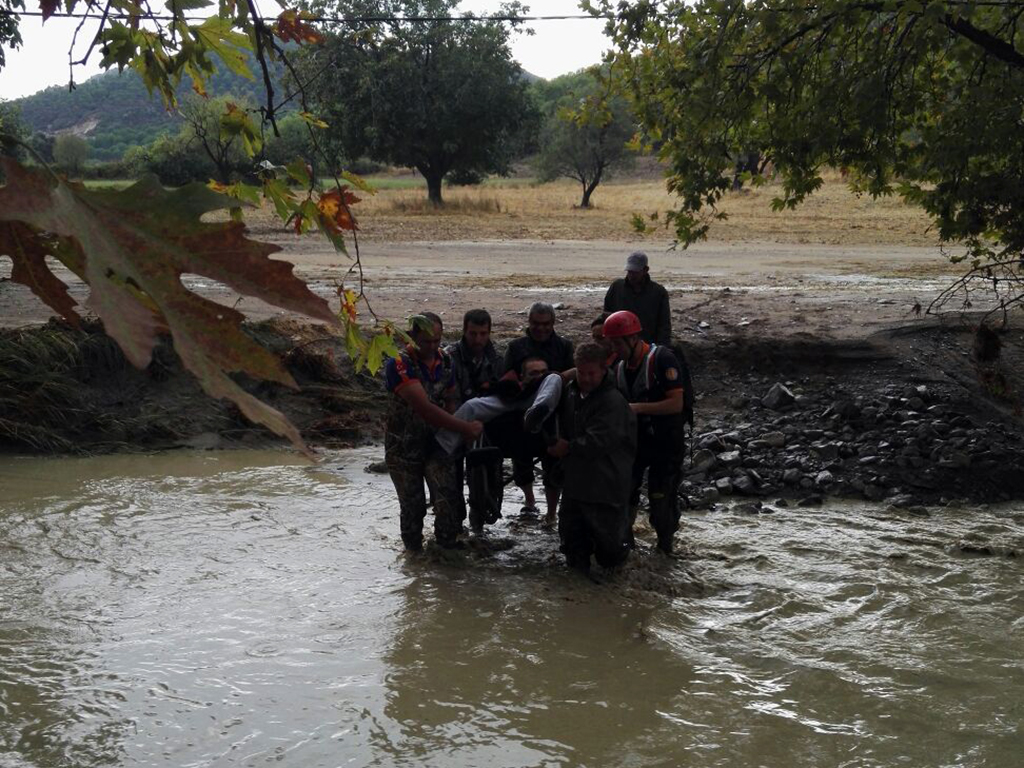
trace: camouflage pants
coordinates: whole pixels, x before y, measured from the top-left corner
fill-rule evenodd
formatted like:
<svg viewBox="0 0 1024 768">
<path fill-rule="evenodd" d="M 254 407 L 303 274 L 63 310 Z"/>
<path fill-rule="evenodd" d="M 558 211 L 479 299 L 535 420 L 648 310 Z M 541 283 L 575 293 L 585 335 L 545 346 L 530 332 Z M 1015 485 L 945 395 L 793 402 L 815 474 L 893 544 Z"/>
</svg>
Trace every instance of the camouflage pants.
<svg viewBox="0 0 1024 768">
<path fill-rule="evenodd" d="M 452 547 L 461 529 L 461 494 L 459 466 L 461 456 L 454 460 L 450 457 L 438 455 L 414 458 L 402 456 L 396 451 L 386 453 L 386 463 L 399 500 L 401 537 L 406 548 L 412 550 L 422 549 L 424 522 L 427 510 L 427 502 L 424 483 L 429 487 L 433 502 L 435 539 L 441 547 Z"/>
</svg>

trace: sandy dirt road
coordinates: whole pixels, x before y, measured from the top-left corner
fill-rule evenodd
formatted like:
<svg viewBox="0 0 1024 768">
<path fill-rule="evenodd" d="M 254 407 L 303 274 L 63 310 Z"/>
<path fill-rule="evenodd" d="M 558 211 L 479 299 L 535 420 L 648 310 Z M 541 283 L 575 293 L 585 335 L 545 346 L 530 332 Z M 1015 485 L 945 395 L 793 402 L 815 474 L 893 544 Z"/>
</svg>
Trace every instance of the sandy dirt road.
<svg viewBox="0 0 1024 768">
<path fill-rule="evenodd" d="M 670 250 L 669 243 L 550 240 L 362 243 L 365 289 L 375 312 L 382 318 L 399 318 L 428 309 L 439 312 L 454 333 L 466 308 L 481 306 L 492 310 L 497 335 L 514 335 L 524 322 L 524 309 L 536 300 L 557 304 L 568 331 L 579 333 L 600 309 L 607 283 L 620 275 L 626 254 L 641 246 L 650 256 L 653 276 L 670 290 L 676 331 L 681 338 L 754 333 L 785 336 L 808 333 L 825 338 L 848 338 L 911 319 L 911 307 L 919 301 L 926 305 L 957 273 L 936 248 L 897 246 L 843 246 L 765 242 L 704 243 L 683 251 Z M 333 296 L 340 281 L 357 288 L 358 280 L 348 272 L 351 263 L 320 239 L 270 235 L 284 250 L 276 256 L 296 264 L 296 271 L 320 296 Z M 45 322 L 51 313 L 25 287 L 0 281 L 0 325 L 18 326 Z M 205 279 L 187 275 L 183 278 L 191 289 L 257 319 L 283 314 L 280 310 Z M 69 284 L 73 298 L 83 304 L 89 289 L 58 265 L 57 274 Z M 0 257 L 0 278 L 10 276 L 10 261 Z"/>
</svg>

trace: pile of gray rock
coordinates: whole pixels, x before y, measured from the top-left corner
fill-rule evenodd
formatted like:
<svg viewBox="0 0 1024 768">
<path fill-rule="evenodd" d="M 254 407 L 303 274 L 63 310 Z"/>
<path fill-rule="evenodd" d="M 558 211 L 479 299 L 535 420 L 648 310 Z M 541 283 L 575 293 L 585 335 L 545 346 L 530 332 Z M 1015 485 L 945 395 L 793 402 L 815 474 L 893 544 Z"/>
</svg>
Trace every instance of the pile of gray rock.
<svg viewBox="0 0 1024 768">
<path fill-rule="evenodd" d="M 991 502 L 1024 494 L 1024 437 L 1012 421 L 981 420 L 972 404 L 951 402 L 951 393 L 937 392 L 924 385 L 889 385 L 879 391 L 829 379 L 819 382 L 767 382 L 754 376 L 747 383 L 762 395 L 733 396 L 728 412 L 699 419 L 682 492 L 694 507 L 708 506 L 726 495 L 759 497 L 774 495 L 811 499 L 825 495 L 857 497 L 909 506 L 957 498 Z"/>
</svg>

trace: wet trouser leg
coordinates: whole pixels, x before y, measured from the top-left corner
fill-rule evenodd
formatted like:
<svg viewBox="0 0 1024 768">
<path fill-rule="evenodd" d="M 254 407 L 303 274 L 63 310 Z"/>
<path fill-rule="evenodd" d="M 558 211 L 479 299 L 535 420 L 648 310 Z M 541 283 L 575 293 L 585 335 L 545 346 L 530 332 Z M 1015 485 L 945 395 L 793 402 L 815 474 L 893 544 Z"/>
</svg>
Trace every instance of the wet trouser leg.
<svg viewBox="0 0 1024 768">
<path fill-rule="evenodd" d="M 423 467 L 425 480 L 432 493 L 433 501 L 435 539 L 440 546 L 448 548 L 455 545 L 457 537 L 462 527 L 460 516 L 462 489 L 460 484 L 461 474 L 459 470 L 461 463 L 461 457 L 454 459 L 439 451 L 427 457 Z"/>
<path fill-rule="evenodd" d="M 584 505 L 576 499 L 562 499 L 562 505 L 558 520 L 558 528 L 561 544 L 560 549 L 565 554 L 568 567 L 585 572 L 589 572 L 591 555 L 593 551 L 593 543 L 590 536 L 585 516 Z"/>
<path fill-rule="evenodd" d="M 400 510 L 400 526 L 401 536 L 406 549 L 416 551 L 422 549 L 422 536 L 424 519 L 426 514 L 426 496 L 424 488 L 425 469 L 423 460 L 402 459 L 389 454 L 385 460 L 398 498 Z"/>
<path fill-rule="evenodd" d="M 562 503 L 559 515 L 559 532 L 562 543 L 561 549 L 565 554 L 569 566 L 585 572 L 589 570 L 590 556 L 594 555 L 599 565 L 609 569 L 620 564 L 626 559 L 629 550 L 627 539 L 628 514 L 626 509 L 617 505 L 581 502 L 567 497 Z"/>
<path fill-rule="evenodd" d="M 646 455 L 642 442 L 637 451 L 632 470 L 632 482 L 628 506 L 628 526 L 626 535 L 629 548 L 635 548 L 635 538 L 633 529 L 635 524 L 640 502 L 640 490 L 642 486 L 645 474 L 650 464 L 650 457 Z"/>
<path fill-rule="evenodd" d="M 680 510 L 678 490 L 681 479 L 683 458 L 679 453 L 666 451 L 658 453 L 652 457 L 648 475 L 649 520 L 658 537 L 658 548 L 670 554 L 673 546 L 673 537 L 679 526 Z"/>
<path fill-rule="evenodd" d="M 628 511 L 621 506 L 607 504 L 588 504 L 587 515 L 595 557 L 599 565 L 605 568 L 612 568 L 624 562 L 630 550 L 627 534 L 629 523 Z"/>
<path fill-rule="evenodd" d="M 401 537 L 406 548 L 414 551 L 422 548 L 424 522 L 427 508 L 424 481 L 429 487 L 433 500 L 435 537 L 439 545 L 446 547 L 453 546 L 461 529 L 458 498 L 460 494 L 458 461 L 439 454 L 422 457 L 400 457 L 394 453 L 386 454 L 386 463 L 399 500 Z"/>
<path fill-rule="evenodd" d="M 679 526 L 680 514 L 678 490 L 682 477 L 683 454 L 670 443 L 659 441 L 648 435 L 641 435 L 633 468 L 630 509 L 629 541 L 633 543 L 632 527 L 635 522 L 640 500 L 640 490 L 646 472 L 649 507 L 648 515 L 651 526 L 657 534 L 659 548 L 666 552 L 671 552 L 674 535 Z"/>
</svg>

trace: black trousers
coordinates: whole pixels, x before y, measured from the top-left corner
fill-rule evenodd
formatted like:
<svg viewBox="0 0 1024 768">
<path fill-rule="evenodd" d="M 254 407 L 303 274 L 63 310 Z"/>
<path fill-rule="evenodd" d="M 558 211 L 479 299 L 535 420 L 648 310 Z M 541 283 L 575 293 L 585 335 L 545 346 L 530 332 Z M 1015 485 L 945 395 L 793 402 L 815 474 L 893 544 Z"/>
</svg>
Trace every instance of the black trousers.
<svg viewBox="0 0 1024 768">
<path fill-rule="evenodd" d="M 682 448 L 675 441 L 659 440 L 648 434 L 641 433 L 633 469 L 632 490 L 630 501 L 630 539 L 639 503 L 640 489 L 646 472 L 647 479 L 649 506 L 649 520 L 658 537 L 659 546 L 671 548 L 672 539 L 678 529 L 681 514 L 678 494 L 685 454 Z"/>
<path fill-rule="evenodd" d="M 584 571 L 589 570 L 591 554 L 602 567 L 611 568 L 623 562 L 629 553 L 627 534 L 629 522 L 628 509 L 619 505 L 584 502 L 570 498 L 564 498 L 560 509 L 558 525 L 561 545 L 569 566 Z"/>
</svg>

